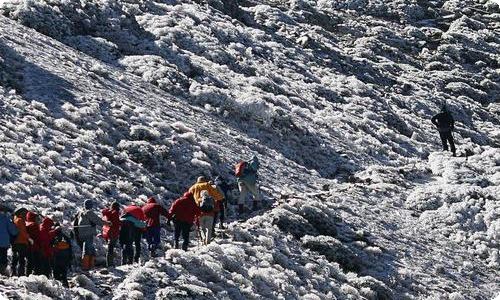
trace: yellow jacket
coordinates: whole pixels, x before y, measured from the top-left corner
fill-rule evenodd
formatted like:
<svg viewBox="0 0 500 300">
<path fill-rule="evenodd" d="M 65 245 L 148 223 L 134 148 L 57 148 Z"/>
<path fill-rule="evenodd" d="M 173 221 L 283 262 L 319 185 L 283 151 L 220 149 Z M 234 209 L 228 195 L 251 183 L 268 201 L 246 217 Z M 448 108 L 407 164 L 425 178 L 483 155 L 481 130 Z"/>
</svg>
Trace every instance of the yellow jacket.
<svg viewBox="0 0 500 300">
<path fill-rule="evenodd" d="M 208 182 L 198 182 L 193 185 L 189 190 L 193 195 L 196 203 L 199 207 L 201 200 L 201 191 L 206 190 L 211 197 L 217 202 L 217 204 L 224 199 L 224 196 L 214 187 Z M 216 205 L 217 209 L 218 205 Z"/>
</svg>

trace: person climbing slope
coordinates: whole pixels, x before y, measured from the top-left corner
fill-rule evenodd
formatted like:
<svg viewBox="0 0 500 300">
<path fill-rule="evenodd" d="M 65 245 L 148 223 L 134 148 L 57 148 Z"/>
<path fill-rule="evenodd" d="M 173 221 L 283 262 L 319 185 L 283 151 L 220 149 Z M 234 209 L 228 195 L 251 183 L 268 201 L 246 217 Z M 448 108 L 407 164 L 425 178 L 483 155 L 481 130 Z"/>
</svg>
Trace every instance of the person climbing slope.
<svg viewBox="0 0 500 300">
<path fill-rule="evenodd" d="M 11 237 L 12 239 L 18 235 L 18 231 L 16 227 L 12 221 L 11 217 L 8 211 L 8 208 L 0 204 L 0 274 L 7 275 L 6 270 L 8 263 L 7 252 L 10 246 Z"/>
<path fill-rule="evenodd" d="M 11 276 L 24 276 L 25 274 L 26 260 L 28 248 L 29 240 L 29 236 L 26 227 L 26 219 L 27 209 L 23 208 L 18 208 L 14 213 L 14 223 L 18 231 L 18 234 L 12 245 L 12 253 L 11 272 Z"/>
<path fill-rule="evenodd" d="M 187 251 L 189 243 L 189 238 L 190 230 L 192 226 L 201 212 L 198 206 L 195 201 L 192 192 L 186 192 L 183 196 L 175 200 L 172 204 L 170 208 L 168 214 L 169 222 L 172 218 L 174 221 L 174 246 L 177 250 L 179 247 L 179 241 L 181 234 L 183 239 L 182 248 L 185 251 Z"/>
<path fill-rule="evenodd" d="M 53 261 L 52 263 L 54 279 L 58 280 L 62 282 L 63 286 L 69 287 L 67 276 L 71 263 L 73 257 L 73 253 L 71 244 L 71 240 L 68 234 L 66 234 L 61 228 L 57 233 L 52 241 Z"/>
<path fill-rule="evenodd" d="M 40 245 L 41 252 L 40 269 L 40 273 L 45 276 L 49 277 L 52 271 L 53 247 L 52 249 L 51 243 L 55 236 L 59 232 L 60 228 L 55 227 L 55 224 L 51 218 L 45 217 L 40 225 L 39 241 Z"/>
<path fill-rule="evenodd" d="M 160 216 L 162 215 L 167 218 L 168 216 L 168 212 L 162 205 L 158 204 L 154 197 L 150 197 L 147 202 L 147 204 L 142 207 L 142 209 L 146 217 L 146 223 L 147 225 L 145 235 L 148 244 L 148 248 L 151 254 L 151 258 L 156 256 L 156 251 L 160 244 L 160 235 L 161 231 L 160 224 Z"/>
<path fill-rule="evenodd" d="M 109 207 L 102 210 L 103 219 L 109 223 L 103 226 L 102 236 L 107 243 L 108 247 L 106 257 L 106 261 L 107 267 L 114 266 L 114 260 L 115 248 L 117 245 L 119 237 L 121 224 L 120 219 L 120 207 L 119 203 L 115 201 Z"/>
<path fill-rule="evenodd" d="M 41 253 L 40 242 L 40 226 L 37 220 L 37 214 L 33 212 L 27 212 L 26 217 L 26 229 L 29 236 L 29 244 L 27 253 L 27 257 L 26 276 L 29 276 L 31 274 L 39 275 L 41 271 L 40 268 Z"/>
<path fill-rule="evenodd" d="M 197 221 L 197 225 L 199 226 L 199 230 L 201 238 L 203 245 L 208 245 L 211 241 L 213 235 L 214 221 L 216 201 L 210 196 L 207 190 L 203 190 L 200 195 L 201 201 L 200 199 L 199 207 L 201 212 Z"/>
<path fill-rule="evenodd" d="M 93 268 L 95 264 L 95 260 L 96 252 L 94 241 L 97 234 L 96 226 L 102 226 L 105 224 L 109 224 L 109 222 L 105 221 L 98 217 L 96 213 L 93 210 L 93 202 L 90 200 L 86 200 L 84 203 L 84 207 L 83 211 L 79 212 L 77 217 L 78 235 L 78 239 L 83 242 L 82 265 L 82 270 L 87 271 Z"/>
<path fill-rule="evenodd" d="M 217 222 L 217 216 L 219 220 L 219 227 L 220 229 L 224 229 L 224 220 L 225 220 L 227 204 L 229 196 L 229 192 L 231 188 L 230 186 L 222 176 L 217 176 L 214 180 L 214 185 L 223 196 L 223 200 L 219 202 L 220 206 L 218 215 L 215 216 L 214 223 L 214 227 Z"/>
<path fill-rule="evenodd" d="M 240 214 L 244 212 L 245 208 L 245 202 L 249 191 L 254 197 L 252 206 L 253 210 L 257 209 L 262 200 L 262 197 L 258 189 L 257 184 L 257 180 L 258 178 L 257 173 L 260 166 L 260 163 L 256 155 L 252 157 L 251 161 L 241 161 L 236 165 L 235 170 L 235 176 L 237 177 L 237 181 L 240 194 L 238 201 L 238 210 Z"/>
<path fill-rule="evenodd" d="M 135 205 L 130 205 L 125 208 L 122 217 L 120 218 L 121 226 L 119 239 L 122 250 L 122 264 L 132 264 L 134 261 L 138 263 L 141 253 L 141 244 L 142 232 L 146 227 L 145 216 L 141 208 Z M 135 252 L 133 246 L 135 243 Z"/>
<path fill-rule="evenodd" d="M 214 208 L 210 213 L 212 216 L 212 223 L 215 219 L 215 217 L 219 212 L 221 207 L 220 203 L 225 200 L 223 194 L 215 187 L 211 184 L 205 176 L 199 176 L 197 181 L 189 190 L 193 195 L 196 202 L 199 207 L 202 200 L 201 193 L 206 190 L 211 199 L 215 200 L 214 201 Z M 212 229 L 211 236 L 214 235 L 214 231 L 215 227 L 213 222 L 212 225 Z M 208 215 L 206 213 L 204 220 L 207 220 Z"/>
<path fill-rule="evenodd" d="M 441 109 L 441 112 L 435 115 L 431 118 L 431 122 L 436 126 L 440 136 L 442 144 L 443 151 L 448 151 L 448 142 L 453 156 L 456 156 L 456 150 L 454 140 L 452 133 L 454 129 L 454 124 L 455 122 L 453 117 L 444 104 Z"/>
</svg>

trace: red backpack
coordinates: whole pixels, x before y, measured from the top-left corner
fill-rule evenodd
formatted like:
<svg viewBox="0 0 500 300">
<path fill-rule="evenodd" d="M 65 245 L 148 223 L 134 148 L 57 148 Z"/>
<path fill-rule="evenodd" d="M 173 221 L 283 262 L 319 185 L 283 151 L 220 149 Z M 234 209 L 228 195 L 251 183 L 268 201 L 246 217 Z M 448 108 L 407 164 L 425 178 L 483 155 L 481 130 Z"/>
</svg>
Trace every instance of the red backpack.
<svg viewBox="0 0 500 300">
<path fill-rule="evenodd" d="M 244 161 L 239 161 L 235 166 L 235 176 L 237 177 L 241 177 L 246 166 L 246 162 Z"/>
</svg>

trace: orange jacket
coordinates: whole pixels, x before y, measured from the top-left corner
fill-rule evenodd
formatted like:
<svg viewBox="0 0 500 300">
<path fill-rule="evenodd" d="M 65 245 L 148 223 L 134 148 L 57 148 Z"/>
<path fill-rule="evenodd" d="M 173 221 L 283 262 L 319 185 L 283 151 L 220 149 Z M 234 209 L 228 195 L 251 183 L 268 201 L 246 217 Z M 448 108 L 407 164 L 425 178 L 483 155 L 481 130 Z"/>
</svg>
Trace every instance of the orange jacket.
<svg viewBox="0 0 500 300">
<path fill-rule="evenodd" d="M 214 187 L 208 182 L 198 182 L 200 183 L 195 183 L 188 191 L 192 193 L 196 203 L 199 206 L 201 202 L 201 191 L 206 190 L 210 196 L 214 199 L 215 203 L 215 207 L 214 211 L 219 211 L 219 204 L 224 198 L 224 196 Z"/>
<path fill-rule="evenodd" d="M 26 225 L 24 218 L 23 218 L 16 216 L 14 219 L 14 223 L 16 226 L 19 232 L 17 238 L 15 239 L 14 244 L 24 244 L 28 245 L 29 241 L 28 242 L 29 236 L 27 232 Z"/>
</svg>

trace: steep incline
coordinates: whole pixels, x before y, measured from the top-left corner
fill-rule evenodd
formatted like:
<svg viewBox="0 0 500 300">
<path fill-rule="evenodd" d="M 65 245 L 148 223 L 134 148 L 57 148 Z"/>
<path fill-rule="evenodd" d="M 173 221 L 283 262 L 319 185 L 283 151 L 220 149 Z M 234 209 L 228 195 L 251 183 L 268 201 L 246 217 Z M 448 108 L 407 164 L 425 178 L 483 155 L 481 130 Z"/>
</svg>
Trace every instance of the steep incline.
<svg viewBox="0 0 500 300">
<path fill-rule="evenodd" d="M 196 247 L 189 253 L 166 249 L 165 256 L 138 266 L 125 266 L 72 277 L 71 290 L 43 277 L 12 279 L 0 277 L 1 291 L 14 298 L 46 297 L 67 299 L 218 298 L 245 299 L 422 299 L 489 299 L 500 291 L 498 282 L 500 215 L 500 155 L 499 72 L 498 6 L 484 1 L 373 1 L 238 1 L 170 1 L 9 1 L 0 2 L 0 11 L 12 19 L 0 18 L 0 193 L 3 201 L 28 207 L 68 225 L 71 216 L 86 199 L 96 199 L 101 207 L 112 201 L 141 203 L 145 196 L 157 194 L 167 203 L 186 189 L 199 174 L 230 176 L 232 163 L 257 152 L 262 162 L 261 178 L 267 199 L 277 201 L 274 208 L 228 228 L 229 239 L 218 239 L 209 247 Z M 470 153 L 470 157 L 453 158 L 434 152 L 440 146 L 428 119 L 445 100 L 458 120 L 456 136 L 461 154 Z"/>
</svg>

